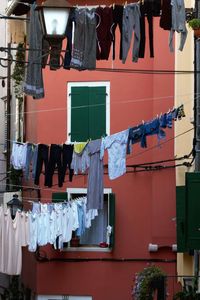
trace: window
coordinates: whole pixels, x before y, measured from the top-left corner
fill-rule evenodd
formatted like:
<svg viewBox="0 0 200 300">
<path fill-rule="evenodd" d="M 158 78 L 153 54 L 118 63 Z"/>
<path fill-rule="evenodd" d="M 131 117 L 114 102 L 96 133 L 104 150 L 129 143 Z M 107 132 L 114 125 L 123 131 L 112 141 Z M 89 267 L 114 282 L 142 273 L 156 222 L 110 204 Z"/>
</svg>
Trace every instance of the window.
<svg viewBox="0 0 200 300">
<path fill-rule="evenodd" d="M 115 212 L 115 195 L 111 193 L 111 189 L 104 189 L 104 210 L 98 210 L 98 215 L 91 222 L 91 227 L 85 230 L 84 234 L 78 239 L 78 244 L 76 234 L 74 231 L 73 233 L 71 242 L 65 244 L 65 246 L 67 251 L 98 251 L 109 252 L 114 246 L 114 234 Z M 87 189 L 77 188 L 69 188 L 66 193 L 52 193 L 52 198 L 53 202 L 63 201 L 69 199 L 77 199 L 75 198 L 86 196 L 87 192 Z M 107 243 L 109 247 L 105 247 L 100 243 Z M 112 230 L 109 232 L 110 228 Z"/>
<path fill-rule="evenodd" d="M 67 124 L 68 132 L 68 141 L 85 141 L 89 139 L 97 139 L 110 134 L 110 82 L 80 82 L 78 83 L 68 83 L 68 114 L 67 118 L 68 122 Z"/>
</svg>

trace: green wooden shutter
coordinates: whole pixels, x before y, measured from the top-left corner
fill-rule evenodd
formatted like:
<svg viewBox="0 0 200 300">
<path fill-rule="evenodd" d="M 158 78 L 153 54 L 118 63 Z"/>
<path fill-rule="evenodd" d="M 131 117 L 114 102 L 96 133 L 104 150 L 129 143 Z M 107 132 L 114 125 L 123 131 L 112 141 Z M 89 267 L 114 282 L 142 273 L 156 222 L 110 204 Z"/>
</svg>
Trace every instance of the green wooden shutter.
<svg viewBox="0 0 200 300">
<path fill-rule="evenodd" d="M 109 224 L 112 228 L 112 232 L 110 238 L 110 243 L 109 247 L 112 248 L 114 248 L 115 238 L 115 194 L 109 194 L 109 220 Z"/>
<path fill-rule="evenodd" d="M 54 192 L 56 193 L 52 193 L 52 202 L 62 202 L 67 201 L 68 197 L 68 196 L 67 192 Z"/>
<path fill-rule="evenodd" d="M 89 100 L 89 138 L 94 139 L 92 140 L 97 139 L 106 134 L 106 87 L 101 86 L 103 87 L 90 87 Z"/>
<path fill-rule="evenodd" d="M 89 87 L 72 87 L 71 92 L 71 141 L 84 141 L 88 140 L 89 132 L 88 119 L 89 121 L 89 112 L 88 108 L 89 102 Z"/>
<path fill-rule="evenodd" d="M 71 141 L 85 141 L 89 139 L 96 139 L 101 137 L 101 136 L 106 134 L 106 86 L 98 87 L 90 87 L 86 86 L 84 87 L 72 87 L 71 92 Z"/>
<path fill-rule="evenodd" d="M 186 194 L 186 190 L 185 186 L 180 186 L 176 187 L 176 221 L 177 241 L 177 252 L 186 252 L 186 228 L 186 197 L 185 192 Z"/>
<path fill-rule="evenodd" d="M 199 250 L 200 248 L 200 174 L 199 172 L 197 173 L 186 173 L 186 195 L 187 199 L 186 203 L 187 221 L 187 236 L 188 248 L 191 249 Z"/>
</svg>

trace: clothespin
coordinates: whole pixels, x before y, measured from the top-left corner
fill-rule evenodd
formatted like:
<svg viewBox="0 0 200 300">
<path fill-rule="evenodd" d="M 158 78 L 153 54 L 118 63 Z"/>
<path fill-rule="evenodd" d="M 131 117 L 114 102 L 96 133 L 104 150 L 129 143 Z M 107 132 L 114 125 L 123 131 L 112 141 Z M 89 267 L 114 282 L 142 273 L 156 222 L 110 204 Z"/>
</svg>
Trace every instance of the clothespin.
<svg viewBox="0 0 200 300">
<path fill-rule="evenodd" d="M 142 122 L 143 126 L 145 122 L 144 121 L 143 119 Z"/>
<path fill-rule="evenodd" d="M 115 3 L 112 4 L 113 8 L 114 10 L 115 8 Z"/>
<path fill-rule="evenodd" d="M 125 1 L 124 5 L 124 9 L 127 5 L 127 1 Z"/>
</svg>

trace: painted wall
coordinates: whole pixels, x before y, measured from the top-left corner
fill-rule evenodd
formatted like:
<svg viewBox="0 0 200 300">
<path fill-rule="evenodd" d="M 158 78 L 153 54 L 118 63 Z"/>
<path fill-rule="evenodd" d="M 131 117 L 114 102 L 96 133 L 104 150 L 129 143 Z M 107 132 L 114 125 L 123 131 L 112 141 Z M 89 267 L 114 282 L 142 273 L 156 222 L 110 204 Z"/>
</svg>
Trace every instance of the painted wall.
<svg viewBox="0 0 200 300">
<path fill-rule="evenodd" d="M 175 140 L 175 154 L 179 157 L 189 154 L 192 149 L 193 144 L 194 130 L 189 130 L 193 128 L 194 112 L 194 74 L 190 74 L 180 74 L 175 76 L 175 92 L 174 96 L 176 105 L 184 104 L 186 116 L 181 122 L 176 122 L 175 131 L 175 136 L 181 135 Z M 175 70 L 183 70 L 194 71 L 194 38 L 193 31 L 188 27 L 188 35 L 187 39 L 186 46 L 183 52 L 177 51 L 175 58 Z M 193 257 L 186 253 L 179 253 L 177 256 L 177 270 L 179 275 L 192 275 L 194 271 L 193 270 Z M 176 168 L 176 185 L 178 186 L 185 185 L 185 172 L 194 172 L 194 165 L 190 168 Z M 188 7 L 194 7 L 194 1 L 187 0 L 185 4 L 187 8 Z M 179 37 L 177 34 L 177 44 L 179 44 Z M 182 133 L 187 132 L 184 134 Z"/>
<path fill-rule="evenodd" d="M 173 219 L 175 215 L 175 169 L 168 169 L 154 172 L 129 173 L 111 182 L 105 174 L 105 187 L 111 188 L 116 195 L 116 241 L 114 249 L 111 253 L 96 253 L 76 252 L 58 253 L 50 247 L 43 248 L 49 257 L 76 258 L 108 258 L 112 259 L 129 258 L 136 260 L 132 262 L 83 262 L 79 263 L 63 262 L 38 263 L 35 267 L 31 268 L 35 279 L 25 276 L 30 268 L 28 260 L 29 252 L 24 259 L 24 283 L 33 289 L 36 294 L 43 295 L 83 295 L 93 296 L 94 300 L 131 299 L 131 288 L 135 274 L 146 266 L 149 259 L 156 258 L 173 260 L 169 263 L 160 263 L 161 267 L 170 275 L 175 275 L 176 271 L 175 259 L 177 255 L 171 251 L 171 245 L 176 243 L 175 226 Z M 68 71 L 62 70 L 49 72 L 47 67 L 44 71 L 45 99 L 37 101 L 27 97 L 26 107 L 29 112 L 26 116 L 27 140 L 34 142 L 49 144 L 54 143 L 64 143 L 67 139 L 67 83 L 77 81 L 110 81 L 111 117 L 111 134 L 138 124 L 143 120 L 147 121 L 174 106 L 174 77 L 170 75 L 135 74 L 115 72 L 84 71 L 80 72 L 73 70 Z M 168 44 L 168 33 L 158 27 L 159 19 L 154 19 L 154 42 L 155 58 L 149 58 L 148 38 L 145 59 L 141 59 L 137 64 L 132 64 L 130 56 L 124 66 L 117 59 L 113 64 L 114 68 L 141 69 L 150 70 L 163 69 L 174 70 L 174 54 L 169 53 Z M 156 137 L 148 137 L 148 149 L 143 149 L 138 145 L 134 145 L 134 149 L 131 155 L 127 156 L 127 164 L 134 164 L 174 158 L 174 143 L 172 139 L 175 130 L 166 130 L 167 137 L 164 144 L 160 147 Z M 76 176 L 72 183 L 66 182 L 63 191 L 68 187 L 87 187 L 86 176 Z M 148 243 L 155 243 L 161 246 L 168 246 L 155 253 L 149 253 L 148 248 Z M 42 189 L 42 198 L 51 199 L 52 189 Z M 168 290 L 171 299 L 175 288 L 174 281 L 169 279 Z M 112 61 L 98 62 L 98 66 L 112 68 Z M 59 187 L 53 186 L 54 191 L 58 191 Z M 53 183 L 57 182 L 56 175 Z M 88 5 L 92 3 L 88 1 Z"/>
</svg>

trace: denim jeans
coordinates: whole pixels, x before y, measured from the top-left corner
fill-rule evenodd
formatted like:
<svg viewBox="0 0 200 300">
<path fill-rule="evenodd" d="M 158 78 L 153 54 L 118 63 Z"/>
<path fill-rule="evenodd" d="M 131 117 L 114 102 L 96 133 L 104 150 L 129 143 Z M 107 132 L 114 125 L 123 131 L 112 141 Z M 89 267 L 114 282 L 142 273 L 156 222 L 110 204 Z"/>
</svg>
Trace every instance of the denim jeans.
<svg viewBox="0 0 200 300">
<path fill-rule="evenodd" d="M 33 144 L 29 143 L 28 142 L 27 146 L 26 163 L 24 171 L 25 180 L 29 180 L 30 176 L 30 166 L 32 162 L 32 176 L 33 180 L 35 178 L 36 164 L 37 146 Z"/>
<path fill-rule="evenodd" d="M 132 59 L 133 63 L 138 61 L 140 42 L 140 8 L 138 3 L 132 3 L 134 4 L 129 4 L 124 8 L 123 15 L 123 24 L 122 45 L 122 62 L 125 63 L 128 53 L 130 46 L 132 35 L 133 29 L 134 31 L 134 42 L 132 52 Z"/>
</svg>

